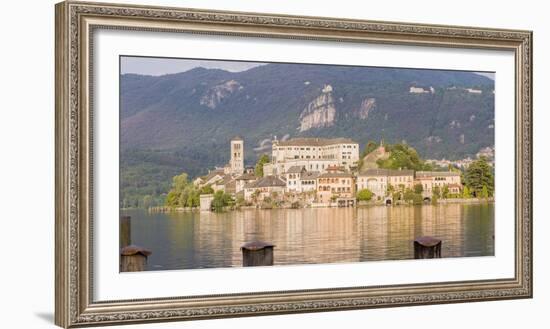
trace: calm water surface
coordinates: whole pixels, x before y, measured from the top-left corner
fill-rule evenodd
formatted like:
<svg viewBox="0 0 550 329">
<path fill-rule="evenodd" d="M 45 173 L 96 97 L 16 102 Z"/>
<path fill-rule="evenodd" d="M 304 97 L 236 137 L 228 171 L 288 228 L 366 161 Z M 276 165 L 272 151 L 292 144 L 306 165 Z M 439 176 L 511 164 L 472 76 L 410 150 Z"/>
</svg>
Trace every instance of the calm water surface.
<svg viewBox="0 0 550 329">
<path fill-rule="evenodd" d="M 132 216 L 132 243 L 151 249 L 154 253 L 148 258 L 147 270 L 231 267 L 242 266 L 241 245 L 249 241 L 260 240 L 275 244 L 275 265 L 346 262 L 407 259 L 414 258 L 413 241 L 416 237 L 428 235 L 442 239 L 442 257 L 494 256 L 494 204 L 465 205 L 461 204 L 446 205 L 399 206 L 391 207 L 379 206 L 364 208 L 339 208 L 251 210 L 244 210 L 221 213 L 197 212 L 173 213 L 149 213 L 143 210 L 124 211 L 123 213 Z"/>
</svg>

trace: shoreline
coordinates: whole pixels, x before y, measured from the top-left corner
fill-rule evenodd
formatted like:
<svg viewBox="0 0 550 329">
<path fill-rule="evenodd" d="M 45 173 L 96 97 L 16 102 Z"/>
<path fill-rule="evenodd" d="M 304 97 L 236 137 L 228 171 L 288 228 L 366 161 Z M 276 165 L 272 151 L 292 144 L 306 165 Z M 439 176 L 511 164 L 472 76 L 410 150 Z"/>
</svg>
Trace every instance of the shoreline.
<svg viewBox="0 0 550 329">
<path fill-rule="evenodd" d="M 436 203 L 429 202 L 425 202 L 421 204 L 414 205 L 410 203 L 399 201 L 392 205 L 386 205 L 381 201 L 358 202 L 356 206 L 352 207 L 340 207 L 335 203 L 314 203 L 298 207 L 292 206 L 292 204 L 269 207 L 263 207 L 260 205 L 242 206 L 229 209 L 224 209 L 224 211 L 234 211 L 256 209 L 264 210 L 281 209 L 295 209 L 318 208 L 365 208 L 379 206 L 393 207 L 408 206 L 415 206 L 447 204 L 478 204 L 493 203 L 495 202 L 494 198 L 453 198 L 449 199 L 438 199 Z M 168 213 L 173 212 L 177 213 L 182 212 L 201 212 L 200 208 L 176 208 L 161 206 L 156 207 L 142 208 L 120 208 L 121 211 L 141 209 L 151 212 L 160 213 Z"/>
</svg>

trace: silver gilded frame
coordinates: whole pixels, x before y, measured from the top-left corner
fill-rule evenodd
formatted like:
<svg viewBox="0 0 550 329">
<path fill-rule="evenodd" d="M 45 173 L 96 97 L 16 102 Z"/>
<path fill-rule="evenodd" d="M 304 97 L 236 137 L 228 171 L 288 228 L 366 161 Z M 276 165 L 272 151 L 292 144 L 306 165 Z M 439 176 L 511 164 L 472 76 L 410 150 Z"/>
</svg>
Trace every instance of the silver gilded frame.
<svg viewBox="0 0 550 329">
<path fill-rule="evenodd" d="M 533 290 L 532 265 L 532 32 L 526 31 L 339 19 L 154 7 L 65 1 L 56 5 L 56 98 L 56 204 L 55 251 L 56 265 L 55 324 L 64 327 L 134 323 L 325 311 L 524 298 L 531 298 Z M 92 184 L 93 179 L 92 156 L 92 122 L 93 114 L 91 74 L 92 33 L 99 28 L 145 31 L 161 31 L 275 38 L 360 42 L 481 49 L 496 49 L 513 51 L 515 55 L 515 117 L 516 185 L 515 240 L 515 274 L 513 278 L 473 281 L 342 288 L 200 296 L 94 302 L 92 296 Z"/>
</svg>

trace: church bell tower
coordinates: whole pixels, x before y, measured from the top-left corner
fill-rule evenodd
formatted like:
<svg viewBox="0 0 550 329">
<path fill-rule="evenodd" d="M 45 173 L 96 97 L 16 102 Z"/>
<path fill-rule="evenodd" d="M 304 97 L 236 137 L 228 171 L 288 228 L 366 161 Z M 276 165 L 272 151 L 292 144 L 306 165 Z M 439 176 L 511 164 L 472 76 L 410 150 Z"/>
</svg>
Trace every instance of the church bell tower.
<svg viewBox="0 0 550 329">
<path fill-rule="evenodd" d="M 231 156 L 230 165 L 232 174 L 244 174 L 244 142 L 242 138 L 236 135 L 231 141 Z"/>
</svg>

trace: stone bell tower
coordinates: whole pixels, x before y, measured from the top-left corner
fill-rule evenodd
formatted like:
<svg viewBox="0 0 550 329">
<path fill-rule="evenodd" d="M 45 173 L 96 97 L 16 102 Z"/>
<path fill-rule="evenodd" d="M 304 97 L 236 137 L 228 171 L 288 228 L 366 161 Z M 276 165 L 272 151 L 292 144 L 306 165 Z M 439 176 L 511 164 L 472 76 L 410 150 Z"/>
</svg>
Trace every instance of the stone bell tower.
<svg viewBox="0 0 550 329">
<path fill-rule="evenodd" d="M 232 174 L 239 174 L 239 175 L 244 173 L 244 142 L 242 138 L 238 136 L 231 139 L 231 151 L 230 168 Z"/>
</svg>

